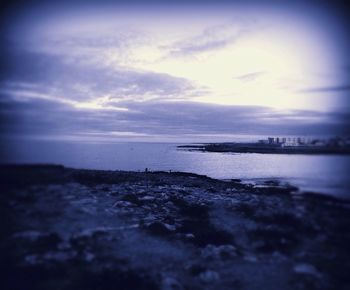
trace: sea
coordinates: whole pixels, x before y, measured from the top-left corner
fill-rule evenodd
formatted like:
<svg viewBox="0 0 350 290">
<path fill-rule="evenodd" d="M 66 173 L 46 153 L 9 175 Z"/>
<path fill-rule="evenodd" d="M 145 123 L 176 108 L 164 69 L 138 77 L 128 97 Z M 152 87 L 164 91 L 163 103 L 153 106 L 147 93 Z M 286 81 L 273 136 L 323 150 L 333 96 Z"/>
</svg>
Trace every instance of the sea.
<svg viewBox="0 0 350 290">
<path fill-rule="evenodd" d="M 22 141 L 8 142 L 2 146 L 2 152 L 1 163 L 22 164 L 36 163 L 45 164 L 61 164 L 67 167 L 89 169 L 140 171 L 148 170 L 155 171 L 178 171 L 195 173 L 219 179 L 240 179 L 244 182 L 258 183 L 268 179 L 278 180 L 283 183 L 287 182 L 300 188 L 301 191 L 310 191 L 346 199 L 350 199 L 350 155 L 296 155 L 274 154 L 238 153 L 214 153 L 178 150 L 176 145 L 184 145 L 185 143 L 120 142 L 89 142 L 28 140 Z"/>
</svg>

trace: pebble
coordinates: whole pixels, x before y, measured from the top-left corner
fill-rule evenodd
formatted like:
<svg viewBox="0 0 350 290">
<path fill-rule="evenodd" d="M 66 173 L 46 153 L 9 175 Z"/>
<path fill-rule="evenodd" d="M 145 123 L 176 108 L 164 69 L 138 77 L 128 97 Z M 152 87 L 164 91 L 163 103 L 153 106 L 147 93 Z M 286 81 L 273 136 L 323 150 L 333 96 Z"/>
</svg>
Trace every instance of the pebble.
<svg viewBox="0 0 350 290">
<path fill-rule="evenodd" d="M 114 203 L 113 207 L 129 207 L 134 205 L 130 202 L 126 201 L 118 201 Z"/>
<path fill-rule="evenodd" d="M 172 225 L 165 223 L 162 224 L 166 227 L 164 228 L 166 228 L 170 231 L 175 231 L 176 230 L 176 226 L 174 225 Z"/>
<path fill-rule="evenodd" d="M 294 272 L 298 274 L 304 274 L 313 276 L 319 278 L 322 276 L 314 266 L 310 264 L 302 263 L 294 266 Z"/>
<path fill-rule="evenodd" d="M 218 273 L 214 271 L 210 270 L 209 270 L 202 272 L 199 276 L 200 280 L 203 282 L 207 283 L 211 283 L 216 282 L 220 280 L 220 277 Z"/>
<path fill-rule="evenodd" d="M 254 263 L 258 261 L 257 257 L 252 255 L 248 255 L 244 257 L 244 261 L 245 259 L 246 261 Z"/>
<path fill-rule="evenodd" d="M 140 197 L 139 200 L 148 201 L 156 199 L 155 198 L 155 197 L 147 195 L 146 196 Z"/>
<path fill-rule="evenodd" d="M 183 288 L 182 286 L 175 278 L 171 277 L 164 277 L 162 281 L 162 285 L 161 289 L 164 290 L 182 290 Z"/>
<path fill-rule="evenodd" d="M 207 245 L 201 252 L 201 256 L 205 259 L 219 259 L 233 257 L 237 256 L 237 248 L 232 245 L 219 245 L 221 246 Z"/>
<path fill-rule="evenodd" d="M 192 239 L 196 237 L 191 233 L 187 233 L 186 235 L 185 233 L 185 238 L 190 239 Z"/>
<path fill-rule="evenodd" d="M 27 239 L 31 241 L 35 241 L 39 239 L 40 237 L 44 235 L 44 234 L 38 231 L 22 231 L 24 232 L 19 232 L 14 234 L 13 237 L 16 238 L 23 238 Z"/>
<path fill-rule="evenodd" d="M 90 262 L 95 258 L 95 255 L 91 253 L 87 252 L 86 252 L 84 257 L 85 261 Z"/>
</svg>

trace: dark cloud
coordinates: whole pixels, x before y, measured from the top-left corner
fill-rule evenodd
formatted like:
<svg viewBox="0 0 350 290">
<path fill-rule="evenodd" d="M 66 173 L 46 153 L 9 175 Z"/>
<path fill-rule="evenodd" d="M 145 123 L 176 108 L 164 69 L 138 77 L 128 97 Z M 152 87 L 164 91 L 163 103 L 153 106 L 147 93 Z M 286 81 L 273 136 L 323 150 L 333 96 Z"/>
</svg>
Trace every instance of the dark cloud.
<svg viewBox="0 0 350 290">
<path fill-rule="evenodd" d="M 100 110 L 85 110 L 74 108 L 72 106 L 48 100 L 35 99 L 24 102 L 14 102 L 8 97 L 2 96 L 0 115 L 4 117 L 6 121 L 1 126 L 2 134 L 8 135 L 54 137 L 69 135 L 84 136 L 91 136 L 95 134 L 103 136 L 111 136 L 116 133 L 128 132 L 133 135 L 148 136 L 152 138 L 159 138 L 170 135 L 175 136 L 180 140 L 184 136 L 210 135 L 214 136 L 222 134 L 276 134 L 280 135 L 299 134 L 342 134 L 349 133 L 347 125 L 350 119 L 349 114 L 329 113 L 324 113 L 309 111 L 290 111 L 286 112 L 273 110 L 265 107 L 245 106 L 223 106 L 191 102 L 162 102 L 158 101 L 138 102 L 123 102 L 119 105 L 128 108 L 128 111 Z"/>
<path fill-rule="evenodd" d="M 84 100 L 98 98 L 107 95 L 112 99 L 117 100 L 145 100 L 161 98 L 182 99 L 195 94 L 197 89 L 186 79 L 172 76 L 167 74 L 138 70 L 125 67 L 113 67 L 100 65 L 92 63 L 85 59 L 74 58 L 72 59 L 62 56 L 18 50 L 15 50 L 8 54 L 10 60 L 2 70 L 1 77 L 2 81 L 0 87 L 13 90 L 19 89 L 23 89 L 23 85 L 32 87 L 31 91 L 35 88 L 35 92 L 67 98 L 74 100 Z"/>
<path fill-rule="evenodd" d="M 128 132 L 135 135 L 150 136 L 172 135 L 177 136 L 232 134 L 336 134 L 349 133 L 348 125 L 350 120 L 349 113 L 326 113 L 310 111 L 277 111 L 266 107 L 248 106 L 223 106 L 190 102 L 191 97 L 203 95 L 202 90 L 186 79 L 160 73 L 139 70 L 117 64 L 108 66 L 104 60 L 105 55 L 100 55 L 104 49 L 113 50 L 119 59 L 128 57 L 128 42 L 140 36 L 136 33 L 127 31 L 110 31 L 97 35 L 63 33 L 63 37 L 53 33 L 46 39 L 34 34 L 16 35 L 0 27 L 0 39 L 2 44 L 0 48 L 0 132 L 5 135 L 28 136 L 47 136 L 82 135 L 91 136 L 95 134 L 108 135 L 118 132 Z M 233 44 L 256 27 L 254 23 L 238 21 L 239 25 L 234 22 L 207 28 L 202 33 L 175 43 L 170 47 L 166 47 L 171 56 L 194 56 L 201 53 L 215 51 Z M 304 91 L 306 93 L 316 93 L 340 91 L 348 93 L 350 86 L 312 88 Z M 235 78 L 244 81 L 253 81 L 265 72 L 252 72 Z M 105 98 L 101 107 L 93 108 L 74 106 L 87 102 L 99 100 Z M 6 33 L 10 33 L 12 40 L 6 38 Z M 129 109 L 125 111 L 116 110 L 121 107 Z"/>
</svg>

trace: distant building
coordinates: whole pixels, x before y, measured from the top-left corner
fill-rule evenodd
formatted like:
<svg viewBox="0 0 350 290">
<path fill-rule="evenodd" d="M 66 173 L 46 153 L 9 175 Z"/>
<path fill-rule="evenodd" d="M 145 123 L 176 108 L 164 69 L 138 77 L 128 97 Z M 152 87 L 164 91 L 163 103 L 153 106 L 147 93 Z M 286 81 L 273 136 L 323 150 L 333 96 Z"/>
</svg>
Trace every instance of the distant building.
<svg viewBox="0 0 350 290">
<path fill-rule="evenodd" d="M 326 145 L 325 141 L 321 140 L 315 140 L 310 143 L 314 146 L 325 146 Z"/>
<path fill-rule="evenodd" d="M 283 142 L 282 147 L 294 146 L 298 146 L 301 144 L 299 143 L 297 138 L 287 138 L 285 142 Z"/>
<path fill-rule="evenodd" d="M 281 147 L 296 147 L 300 148 L 321 147 L 333 147 L 337 148 L 344 147 L 350 147 L 350 137 L 344 138 L 339 137 L 335 137 L 327 139 L 321 139 L 309 137 L 269 137 L 266 139 L 257 141 L 259 144 L 263 144 L 278 145 Z"/>
</svg>

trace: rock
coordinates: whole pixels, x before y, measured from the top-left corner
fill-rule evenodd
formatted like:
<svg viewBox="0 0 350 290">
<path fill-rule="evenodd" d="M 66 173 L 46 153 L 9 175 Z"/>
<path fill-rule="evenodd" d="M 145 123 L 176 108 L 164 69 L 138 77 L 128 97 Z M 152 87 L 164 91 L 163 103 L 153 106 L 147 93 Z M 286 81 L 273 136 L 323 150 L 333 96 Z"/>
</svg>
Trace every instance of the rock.
<svg viewBox="0 0 350 290">
<path fill-rule="evenodd" d="M 60 251 L 58 252 L 49 252 L 45 254 L 42 258 L 44 259 L 42 260 L 47 260 L 59 262 L 63 262 L 73 258 L 76 254 L 74 251 L 66 252 Z"/>
<path fill-rule="evenodd" d="M 188 239 L 193 239 L 196 237 L 191 233 L 187 233 L 186 235 L 185 233 L 185 238 Z"/>
<path fill-rule="evenodd" d="M 113 206 L 113 207 L 117 207 L 120 208 L 133 206 L 134 205 L 130 202 L 126 201 L 118 201 L 114 203 Z"/>
<path fill-rule="evenodd" d="M 27 239 L 31 241 L 35 241 L 39 239 L 40 237 L 44 235 L 43 233 L 36 231 L 24 231 L 22 232 L 18 232 L 13 235 L 14 238 L 20 238 Z"/>
<path fill-rule="evenodd" d="M 172 225 L 165 223 L 162 224 L 170 231 L 175 231 L 176 230 L 176 226 L 174 225 Z"/>
<path fill-rule="evenodd" d="M 160 222 L 156 221 L 158 222 L 154 222 L 148 225 L 147 228 L 152 234 L 159 236 L 167 236 L 172 232 L 174 231 L 171 227 L 170 225 Z"/>
<path fill-rule="evenodd" d="M 200 264 L 188 264 L 186 267 L 185 265 L 186 271 L 187 269 L 192 276 L 199 276 L 199 274 L 206 271 L 207 269 L 204 265 Z"/>
<path fill-rule="evenodd" d="M 62 242 L 58 244 L 57 248 L 62 251 L 71 249 L 71 245 L 69 241 L 63 240 Z"/>
<path fill-rule="evenodd" d="M 270 195 L 261 189 L 245 187 L 244 183 L 237 187 L 231 182 L 199 178 L 195 180 L 201 187 L 192 187 L 195 183 L 186 177 L 160 173 L 102 173 L 67 169 L 65 174 L 54 174 L 51 178 L 63 178 L 62 185 L 53 189 L 41 181 L 41 174 L 32 179 L 32 170 L 21 173 L 34 187 L 17 187 L 17 182 L 5 192 L 0 203 L 2 219 L 1 234 L 4 238 L 0 244 L 4 267 L 2 274 L 8 282 L 3 289 L 47 289 L 51 288 L 64 289 L 68 287 L 78 289 L 162 289 L 166 290 L 187 289 L 241 289 L 270 288 L 307 290 L 312 289 L 345 289 L 348 281 L 349 255 L 348 247 L 350 239 L 348 228 L 350 219 L 349 204 L 305 195 L 300 202 L 289 195 Z M 21 200 L 22 192 L 27 196 L 35 196 L 35 204 L 28 206 L 27 200 Z M 93 215 L 80 211 L 82 207 L 97 209 Z M 157 187 L 159 180 L 164 181 L 168 186 Z M 110 191 L 104 192 L 101 186 L 107 186 Z M 218 191 L 214 195 L 209 191 Z M 13 200 L 16 206 L 10 206 Z M 270 188 L 266 183 L 263 188 Z"/>
<path fill-rule="evenodd" d="M 264 181 L 264 184 L 272 186 L 279 186 L 280 184 L 280 182 L 276 180 L 266 180 L 268 181 Z"/>
<path fill-rule="evenodd" d="M 237 256 L 237 248 L 232 245 L 219 245 L 221 246 L 207 245 L 201 252 L 201 256 L 205 259 L 224 259 L 231 258 Z"/>
<path fill-rule="evenodd" d="M 182 285 L 174 278 L 168 276 L 163 278 L 162 283 L 161 289 L 164 290 L 179 290 L 183 289 Z"/>
<path fill-rule="evenodd" d="M 146 224 L 150 224 L 154 222 L 156 222 L 157 218 L 154 214 L 148 213 L 146 217 L 143 219 L 143 223 Z M 143 208 L 145 208 L 144 206 Z"/>
<path fill-rule="evenodd" d="M 271 256 L 271 259 L 275 261 L 284 261 L 288 259 L 286 256 L 277 251 L 274 251 Z"/>
<path fill-rule="evenodd" d="M 310 264 L 302 263 L 294 266 L 294 272 L 298 274 L 302 274 L 309 275 L 319 278 L 322 276 L 314 266 Z"/>
<path fill-rule="evenodd" d="M 156 200 L 155 199 L 155 197 L 147 195 L 146 196 L 140 197 L 139 200 L 146 201 Z"/>
<path fill-rule="evenodd" d="M 201 273 L 200 273 L 199 277 L 202 282 L 207 283 L 212 283 L 216 282 L 220 280 L 220 277 L 218 273 L 214 271 L 208 270 Z"/>
<path fill-rule="evenodd" d="M 81 238 L 90 238 L 99 234 L 102 234 L 117 228 L 111 227 L 99 226 L 101 227 L 87 228 L 79 232 L 74 234 L 73 237 L 74 239 Z"/>
<path fill-rule="evenodd" d="M 31 265 L 34 265 L 39 263 L 40 262 L 37 255 L 27 255 L 29 256 L 25 256 L 25 262 Z"/>
<path fill-rule="evenodd" d="M 29 255 L 25 256 L 24 260 L 26 264 L 33 265 L 43 264 L 45 263 L 54 261 L 57 262 L 64 262 L 73 258 L 77 255 L 75 251 L 51 251 L 53 252 L 48 252 L 42 255 L 36 254 Z"/>
<path fill-rule="evenodd" d="M 246 260 L 246 261 L 254 263 L 258 261 L 258 258 L 256 256 L 250 255 L 246 255 L 245 257 L 244 255 L 244 260 Z"/>
<path fill-rule="evenodd" d="M 84 260 L 88 262 L 90 262 L 95 259 L 95 255 L 89 252 L 85 252 L 87 253 L 84 253 Z"/>
</svg>

